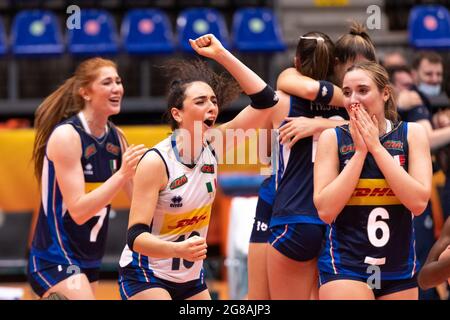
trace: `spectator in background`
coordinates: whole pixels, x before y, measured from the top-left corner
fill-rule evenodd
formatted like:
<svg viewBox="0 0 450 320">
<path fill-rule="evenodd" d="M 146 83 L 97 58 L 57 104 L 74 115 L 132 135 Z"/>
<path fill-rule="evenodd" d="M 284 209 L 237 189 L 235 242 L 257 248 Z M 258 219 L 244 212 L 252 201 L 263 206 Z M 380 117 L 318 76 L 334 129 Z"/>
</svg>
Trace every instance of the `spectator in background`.
<svg viewBox="0 0 450 320">
<path fill-rule="evenodd" d="M 393 52 L 386 53 L 383 58 L 381 62 L 381 63 L 385 68 L 398 67 L 406 66 L 408 65 L 407 61 L 402 53 L 398 51 L 391 51 Z"/>
<path fill-rule="evenodd" d="M 413 68 L 412 73 L 413 78 L 418 91 L 425 105 L 431 113 L 435 113 L 438 109 L 449 107 L 449 99 L 446 93 L 443 89 L 443 73 L 444 67 L 442 58 L 438 53 L 431 51 L 420 51 L 415 54 L 412 65 Z"/>
<path fill-rule="evenodd" d="M 418 91 L 424 103 L 427 107 L 432 115 L 441 114 L 434 118 L 446 119 L 447 115 L 447 111 L 450 107 L 449 98 L 443 90 L 443 73 L 444 67 L 442 58 L 438 53 L 431 51 L 422 51 L 417 53 L 413 61 L 413 77 L 417 86 Z M 440 149 L 444 149 L 448 150 L 450 143 L 450 127 L 447 121 L 435 121 L 436 124 L 440 123 L 440 128 L 432 127 L 432 119 L 430 115 L 429 122 L 421 122 L 426 127 L 430 137 L 430 144 L 433 151 Z M 447 169 L 446 174 L 446 181 L 442 198 L 442 204 L 445 218 L 450 215 L 450 183 L 449 172 Z M 437 153 L 443 154 L 440 150 Z M 442 127 L 445 123 L 447 125 Z"/>
<path fill-rule="evenodd" d="M 425 106 L 421 97 L 415 88 L 411 69 L 406 66 L 396 66 L 388 69 L 389 76 L 398 102 L 398 113 L 403 121 L 416 122 L 423 125 L 427 131 L 430 131 L 430 136 L 435 134 L 430 122 L 431 118 L 429 109 Z M 414 223 L 416 238 L 416 251 L 419 262 L 423 265 L 431 248 L 436 240 L 434 234 L 434 224 L 431 201 L 422 215 L 418 216 L 414 219 Z M 419 291 L 419 299 L 424 300 L 438 299 L 438 293 L 433 289 L 425 291 L 421 289 Z"/>
</svg>

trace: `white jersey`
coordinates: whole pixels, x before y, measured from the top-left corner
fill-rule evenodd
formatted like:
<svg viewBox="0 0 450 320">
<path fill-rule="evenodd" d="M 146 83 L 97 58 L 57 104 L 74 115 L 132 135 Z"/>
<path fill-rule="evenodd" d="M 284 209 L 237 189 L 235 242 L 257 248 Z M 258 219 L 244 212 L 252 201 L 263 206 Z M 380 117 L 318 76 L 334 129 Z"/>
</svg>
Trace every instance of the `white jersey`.
<svg viewBox="0 0 450 320">
<path fill-rule="evenodd" d="M 176 145 L 171 136 L 162 141 L 148 152 L 157 152 L 165 162 L 168 178 L 168 183 L 164 190 L 160 191 L 159 196 L 151 225 L 151 233 L 161 239 L 167 241 L 179 242 L 196 235 L 206 237 L 209 224 L 212 204 L 216 193 L 217 161 L 213 152 L 209 146 L 205 146 L 195 166 L 191 168 L 181 162 L 177 157 Z M 203 261 L 190 262 L 179 258 L 154 258 L 145 256 L 130 250 L 128 246 L 124 247 L 120 261 L 120 266 L 124 267 L 130 264 L 137 268 L 148 268 L 156 277 L 178 283 L 190 281 L 199 278 L 202 270 Z"/>
</svg>

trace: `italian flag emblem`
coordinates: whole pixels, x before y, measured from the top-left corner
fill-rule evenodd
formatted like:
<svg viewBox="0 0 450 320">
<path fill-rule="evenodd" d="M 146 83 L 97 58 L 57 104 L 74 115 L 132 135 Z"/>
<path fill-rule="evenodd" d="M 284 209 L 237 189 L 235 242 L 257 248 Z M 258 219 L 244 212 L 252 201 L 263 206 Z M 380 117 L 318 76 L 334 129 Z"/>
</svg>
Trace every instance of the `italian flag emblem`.
<svg viewBox="0 0 450 320">
<path fill-rule="evenodd" d="M 211 182 L 207 182 L 206 185 L 208 193 L 212 193 L 213 192 L 213 188 Z"/>
<path fill-rule="evenodd" d="M 215 178 L 214 181 L 214 185 L 211 181 L 207 182 L 206 183 L 207 192 L 212 196 L 214 195 L 214 188 L 218 189 L 217 188 L 217 183 Z"/>
<path fill-rule="evenodd" d="M 116 172 L 118 168 L 117 167 L 117 161 L 115 158 L 114 160 L 110 160 L 110 164 L 111 172 L 114 173 Z"/>
</svg>

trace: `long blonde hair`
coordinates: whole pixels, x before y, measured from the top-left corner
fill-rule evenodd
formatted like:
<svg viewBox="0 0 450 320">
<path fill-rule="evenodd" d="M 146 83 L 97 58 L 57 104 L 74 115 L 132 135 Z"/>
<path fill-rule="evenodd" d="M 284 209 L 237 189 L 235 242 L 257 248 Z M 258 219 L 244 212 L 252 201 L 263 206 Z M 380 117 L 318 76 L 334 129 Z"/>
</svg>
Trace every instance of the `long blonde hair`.
<svg viewBox="0 0 450 320">
<path fill-rule="evenodd" d="M 40 104 L 35 113 L 35 119 L 34 126 L 36 131 L 32 158 L 34 162 L 34 167 L 35 175 L 40 183 L 44 158 L 45 157 L 46 145 L 50 135 L 57 124 L 66 119 L 76 114 L 84 108 L 84 101 L 79 92 L 79 88 L 88 88 L 97 77 L 100 68 L 105 67 L 114 67 L 117 71 L 117 66 L 113 61 L 97 57 L 83 61 L 78 67 L 73 76 L 68 79 L 56 90 L 51 94 Z"/>
</svg>

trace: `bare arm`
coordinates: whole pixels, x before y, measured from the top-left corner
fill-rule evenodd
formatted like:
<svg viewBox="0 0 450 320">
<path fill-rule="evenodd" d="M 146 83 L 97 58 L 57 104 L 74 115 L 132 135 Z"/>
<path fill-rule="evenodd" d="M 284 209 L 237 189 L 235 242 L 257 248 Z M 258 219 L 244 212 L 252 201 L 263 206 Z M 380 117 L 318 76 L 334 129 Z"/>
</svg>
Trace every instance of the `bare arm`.
<svg viewBox="0 0 450 320">
<path fill-rule="evenodd" d="M 225 49 L 217 38 L 211 34 L 207 34 L 195 40 L 189 40 L 193 49 L 199 54 L 214 60 L 221 64 L 238 82 L 244 92 L 248 95 L 260 92 L 268 85 L 254 72 L 233 55 L 232 53 Z"/>
<path fill-rule="evenodd" d="M 433 129 L 431 122 L 427 119 L 421 119 L 416 122 L 423 126 L 426 131 L 427 135 L 429 139 L 431 150 L 435 150 L 450 143 L 450 127 L 438 128 Z M 398 103 L 399 109 L 405 110 L 409 110 L 415 107 L 423 105 L 423 101 L 420 96 L 416 91 L 410 90 L 404 90 L 399 93 L 398 99 Z"/>
<path fill-rule="evenodd" d="M 157 203 L 160 191 L 164 189 L 168 182 L 168 179 L 164 163 L 160 156 L 154 152 L 149 152 L 141 161 L 137 169 L 134 181 L 133 196 L 130 210 L 129 227 L 138 224 L 144 224 L 149 225 L 153 218 Z M 168 258 L 177 257 L 194 261 L 206 258 L 206 239 L 199 237 L 193 237 L 181 242 L 174 242 L 162 240 L 148 232 L 144 232 L 137 236 L 131 249 L 144 255 L 156 258 Z"/>
<path fill-rule="evenodd" d="M 439 128 L 433 129 L 431 124 L 429 120 L 420 120 L 416 122 L 420 124 L 421 124 L 425 129 L 429 139 L 430 146 L 432 150 L 436 150 L 450 143 L 450 126 L 442 128 Z"/>
<path fill-rule="evenodd" d="M 448 218 L 442 230 L 441 236 L 433 246 L 429 253 L 428 257 L 418 276 L 418 282 L 420 287 L 425 290 L 438 285 L 446 281 L 450 276 L 450 256 L 442 257 L 440 259 L 440 255 L 446 250 L 449 250 L 448 247 L 450 244 L 450 218 Z"/>
<path fill-rule="evenodd" d="M 313 101 L 317 96 L 320 88 L 319 81 L 313 79 L 308 77 L 301 74 L 294 68 L 288 68 L 283 71 L 279 76 L 277 80 L 277 89 L 285 92 L 291 95 L 297 96 L 305 99 Z M 330 105 L 339 106 L 343 106 L 343 97 L 342 90 L 333 84 L 334 90 L 333 96 L 330 102 Z"/>
<path fill-rule="evenodd" d="M 336 133 L 334 129 L 327 129 L 321 135 L 318 142 L 317 152 L 314 167 L 314 202 L 320 218 L 325 222 L 329 224 L 333 222 L 348 202 L 356 187 L 363 167 L 367 152 L 356 149 L 356 152 L 344 168 L 339 174 L 339 163 L 337 141 Z"/>
<path fill-rule="evenodd" d="M 432 169 L 430 151 L 427 137 L 425 131 L 421 126 L 414 123 L 408 123 L 409 165 L 409 169 L 407 173 L 393 158 L 383 146 L 370 151 L 392 190 L 401 202 L 415 215 L 420 215 L 425 210 L 431 195 Z"/>
<path fill-rule="evenodd" d="M 81 142 L 79 136 L 71 125 L 62 125 L 53 132 L 49 140 L 47 148 L 48 158 L 54 163 L 56 176 L 64 201 L 73 220 L 79 225 L 83 224 L 95 215 L 103 208 L 109 204 L 123 186 L 132 178 L 139 155 L 143 153 L 143 146 L 131 147 L 128 151 L 124 153 L 121 168 L 99 187 L 88 193 L 85 192 L 85 183 L 83 171 L 80 161 L 82 154 Z"/>
<path fill-rule="evenodd" d="M 302 117 L 288 117 L 284 119 L 288 122 L 282 126 L 279 130 L 280 136 L 280 140 L 283 145 L 287 143 L 289 148 L 292 148 L 297 141 L 306 137 L 315 135 L 319 135 L 326 129 L 332 128 L 343 125 L 348 124 L 348 121 L 344 120 L 337 120 L 325 118 L 318 117 L 314 118 Z"/>
</svg>

